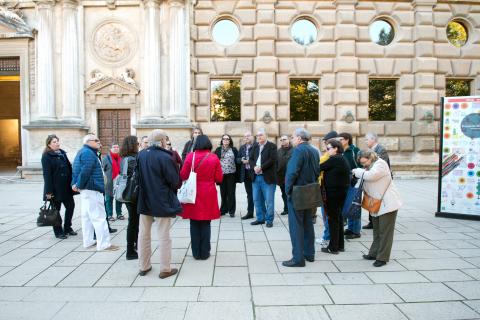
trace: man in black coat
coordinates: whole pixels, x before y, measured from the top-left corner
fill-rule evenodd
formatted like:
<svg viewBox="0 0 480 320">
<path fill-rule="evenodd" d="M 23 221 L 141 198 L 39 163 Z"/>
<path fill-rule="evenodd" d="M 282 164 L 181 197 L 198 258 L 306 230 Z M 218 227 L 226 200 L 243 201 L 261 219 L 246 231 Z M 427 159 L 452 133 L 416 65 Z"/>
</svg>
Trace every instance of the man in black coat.
<svg viewBox="0 0 480 320">
<path fill-rule="evenodd" d="M 292 154 L 292 147 L 288 136 L 284 135 L 280 138 L 281 145 L 277 152 L 277 183 L 281 189 L 283 202 L 284 202 L 284 207 L 283 211 L 280 215 L 287 215 L 288 213 L 287 195 L 285 191 L 285 175 L 287 167 L 288 162 Z"/>
<path fill-rule="evenodd" d="M 314 261 L 315 251 L 314 243 L 315 239 L 313 223 L 312 217 L 316 210 L 316 208 L 305 210 L 295 210 L 291 198 L 294 186 L 303 186 L 317 181 L 320 174 L 320 167 L 319 152 L 308 143 L 311 137 L 307 130 L 303 128 L 297 128 L 293 134 L 292 142 L 295 147 L 290 160 L 287 166 L 286 175 L 285 190 L 289 198 L 288 201 L 289 208 L 288 215 L 289 229 L 292 245 L 292 259 L 283 262 L 282 265 L 288 267 L 305 267 L 305 260 L 312 262 Z"/>
<path fill-rule="evenodd" d="M 160 256 L 160 272 L 159 277 L 162 279 L 176 274 L 178 270 L 171 267 L 171 247 L 170 228 L 171 218 L 182 212 L 182 208 L 176 194 L 176 191 L 180 184 L 180 178 L 177 166 L 172 158 L 172 152 L 166 149 L 167 136 L 165 131 L 156 129 L 148 137 L 149 147 L 138 154 L 137 166 L 139 190 L 137 209 L 140 216 L 140 221 L 138 241 L 138 251 L 140 270 L 139 275 L 144 276 L 152 269 L 151 260 L 151 228 L 155 218 L 157 222 L 157 227 L 158 241 Z"/>
<path fill-rule="evenodd" d="M 237 162 L 241 164 L 240 169 L 239 178 L 239 182 L 244 184 L 245 190 L 247 194 L 247 204 L 248 202 L 247 210 L 247 214 L 241 218 L 244 220 L 253 218 L 254 208 L 253 196 L 252 187 L 252 169 L 249 163 L 249 158 L 254 142 L 254 138 L 250 131 L 244 134 L 244 144 L 240 147 L 238 155 Z"/>
<path fill-rule="evenodd" d="M 275 144 L 267 140 L 267 135 L 265 129 L 259 129 L 256 136 L 258 141 L 254 144 L 252 151 L 249 157 L 249 164 L 253 171 L 251 172 L 253 184 L 253 196 L 257 218 L 256 220 L 250 224 L 254 225 L 265 224 L 269 228 L 273 227 L 274 213 L 274 197 L 276 186 L 276 171 L 277 149 Z"/>
</svg>

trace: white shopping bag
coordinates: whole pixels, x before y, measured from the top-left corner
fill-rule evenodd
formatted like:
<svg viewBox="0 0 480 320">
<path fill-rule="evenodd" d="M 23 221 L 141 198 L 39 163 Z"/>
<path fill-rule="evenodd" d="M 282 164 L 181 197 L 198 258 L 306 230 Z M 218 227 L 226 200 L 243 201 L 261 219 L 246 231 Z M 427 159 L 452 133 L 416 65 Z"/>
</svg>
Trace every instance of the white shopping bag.
<svg viewBox="0 0 480 320">
<path fill-rule="evenodd" d="M 194 204 L 196 199 L 196 192 L 197 186 L 196 179 L 197 175 L 194 171 L 195 157 L 195 153 L 194 151 L 193 157 L 190 174 L 188 179 L 184 182 L 183 183 L 177 194 L 178 199 L 181 203 L 185 203 Z"/>
</svg>

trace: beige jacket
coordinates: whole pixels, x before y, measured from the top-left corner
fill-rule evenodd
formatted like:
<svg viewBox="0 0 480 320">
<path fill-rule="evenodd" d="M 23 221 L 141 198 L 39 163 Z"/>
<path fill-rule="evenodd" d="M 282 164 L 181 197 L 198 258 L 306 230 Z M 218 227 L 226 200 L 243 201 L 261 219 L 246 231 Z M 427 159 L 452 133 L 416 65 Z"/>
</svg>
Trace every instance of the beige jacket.
<svg viewBox="0 0 480 320">
<path fill-rule="evenodd" d="M 368 171 L 362 168 L 357 168 L 352 170 L 353 174 L 358 178 L 361 178 L 363 173 L 364 182 L 363 187 L 364 191 L 373 198 L 380 199 L 385 191 L 385 193 L 379 212 L 376 214 L 369 213 L 374 217 L 398 210 L 402 205 L 399 195 L 392 180 L 390 170 L 387 163 L 383 160 L 379 158 Z"/>
</svg>

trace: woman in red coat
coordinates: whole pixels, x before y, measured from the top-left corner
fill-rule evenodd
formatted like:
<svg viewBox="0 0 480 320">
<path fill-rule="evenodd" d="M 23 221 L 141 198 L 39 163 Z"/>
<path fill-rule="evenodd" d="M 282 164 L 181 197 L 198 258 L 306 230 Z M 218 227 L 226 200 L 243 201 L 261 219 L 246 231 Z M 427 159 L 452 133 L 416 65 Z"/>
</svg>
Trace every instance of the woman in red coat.
<svg viewBox="0 0 480 320">
<path fill-rule="evenodd" d="M 211 229 L 210 224 L 211 220 L 220 218 L 220 214 L 216 185 L 222 182 L 223 175 L 219 159 L 213 154 L 211 154 L 212 144 L 207 135 L 199 135 L 196 140 L 193 152 L 188 154 L 180 173 L 181 181 L 187 180 L 191 172 L 193 156 L 195 155 L 194 171 L 197 173 L 197 191 L 195 204 L 182 204 L 183 212 L 179 215 L 186 219 L 190 219 L 190 223 L 191 245 L 193 257 L 198 260 L 205 260 L 209 258 L 211 247 L 210 243 Z"/>
</svg>

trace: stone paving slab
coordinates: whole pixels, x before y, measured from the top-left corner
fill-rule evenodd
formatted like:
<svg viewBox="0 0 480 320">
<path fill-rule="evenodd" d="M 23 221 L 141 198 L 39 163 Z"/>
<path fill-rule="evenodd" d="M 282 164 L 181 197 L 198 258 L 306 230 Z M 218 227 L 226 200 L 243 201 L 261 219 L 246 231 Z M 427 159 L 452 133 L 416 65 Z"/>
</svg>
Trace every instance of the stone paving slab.
<svg viewBox="0 0 480 320">
<path fill-rule="evenodd" d="M 179 269 L 178 275 L 165 279 L 159 279 L 159 256 L 155 231 L 152 232 L 152 271 L 143 277 L 138 276 L 138 262 L 125 260 L 126 220 L 111 223 L 119 231 L 112 235 L 112 242 L 122 248 L 116 252 L 100 252 L 82 247 L 80 206 L 78 202 L 72 226 L 80 234 L 64 240 L 55 239 L 50 228 L 36 228 L 34 212 L 38 209 L 38 203 L 22 200 L 28 198 L 41 198 L 42 184 L 0 184 L 0 200 L 4 205 L 0 210 L 0 319 L 103 319 L 242 319 L 383 319 L 480 319 L 480 222 L 435 218 L 436 184 L 434 180 L 396 180 L 399 191 L 410 199 L 399 212 L 390 263 L 380 269 L 361 258 L 368 250 L 372 240 L 372 230 L 362 230 L 362 238 L 346 241 L 346 251 L 338 255 L 323 254 L 316 245 L 315 263 L 307 262 L 306 268 L 286 268 L 280 264 L 291 256 L 291 244 L 288 231 L 288 216 L 276 215 L 273 228 L 249 225 L 252 220 L 240 220 L 246 209 L 245 193 L 241 185 L 237 190 L 237 213 L 234 218 L 226 217 L 212 222 L 212 248 L 210 260 L 202 261 L 193 260 L 190 248 L 189 221 L 180 218 L 172 220 L 172 266 Z M 323 233 L 323 222 L 320 218 L 315 228 L 317 237 Z M 280 191 L 276 191 L 276 207 L 282 209 Z M 364 214 L 362 224 L 368 220 Z"/>
</svg>

